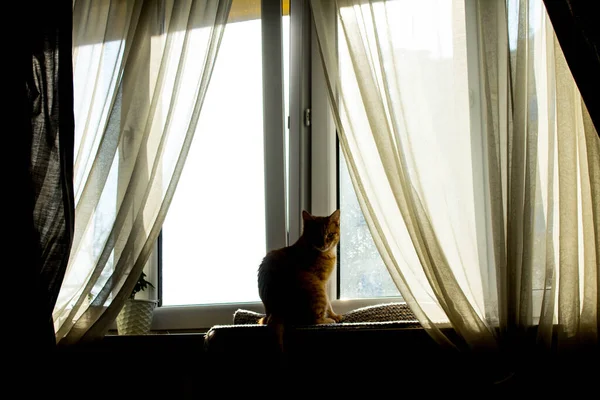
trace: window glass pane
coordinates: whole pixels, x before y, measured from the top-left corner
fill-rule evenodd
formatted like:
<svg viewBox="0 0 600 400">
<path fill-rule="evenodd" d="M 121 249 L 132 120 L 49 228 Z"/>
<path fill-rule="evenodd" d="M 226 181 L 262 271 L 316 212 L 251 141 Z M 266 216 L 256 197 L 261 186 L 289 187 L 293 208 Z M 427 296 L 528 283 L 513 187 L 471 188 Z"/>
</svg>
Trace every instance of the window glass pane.
<svg viewBox="0 0 600 400">
<path fill-rule="evenodd" d="M 258 263 L 265 251 L 265 224 L 263 155 L 261 25 L 260 18 L 227 25 L 193 142 L 177 189 L 163 227 L 162 256 L 162 305 L 178 305 L 254 301 L 259 300 L 256 285 L 256 271 Z"/>
<path fill-rule="evenodd" d="M 346 299 L 387 297 L 400 296 L 399 292 L 391 278 L 387 269 L 376 248 L 356 197 L 344 158 L 340 151 L 339 160 L 339 175 L 338 180 L 341 217 L 340 257 L 340 289 L 339 298 Z"/>
<path fill-rule="evenodd" d="M 435 195 L 427 196 L 423 206 L 430 212 L 441 241 L 454 239 L 454 234 L 440 235 L 441 229 L 448 229 L 448 213 L 440 211 L 460 197 L 448 195 L 448 190 L 436 175 L 427 171 L 440 170 L 447 173 L 467 159 L 457 151 L 459 144 L 469 143 L 458 139 L 458 133 L 469 132 L 468 93 L 466 66 L 465 36 L 459 27 L 464 27 L 464 2 L 458 1 L 435 0 L 414 2 L 395 1 L 358 6 L 340 10 L 341 15 L 347 15 L 349 21 L 363 10 L 366 14 L 351 29 L 361 28 L 360 37 L 365 43 L 364 49 L 372 64 L 372 76 L 379 88 L 388 123 L 394 127 L 395 139 L 409 144 L 409 149 L 403 150 L 406 173 L 419 189 Z M 341 298 L 392 296 L 399 294 L 377 251 L 360 209 L 344 162 L 340 159 L 340 198 L 342 214 L 342 228 L 340 264 L 341 284 Z M 351 61 L 342 26 L 338 23 L 340 81 L 344 96 L 347 115 L 351 115 L 356 146 L 365 145 L 361 158 L 367 160 L 378 157 L 374 142 L 367 140 L 361 141 L 359 132 L 369 131 L 370 127 L 363 101 L 368 101 L 368 97 L 363 98 L 355 70 L 362 68 Z M 386 188 L 386 180 L 372 172 L 382 164 L 362 162 L 365 180 L 372 188 Z M 445 150 L 444 157 L 453 162 L 449 168 L 437 168 L 436 152 Z M 412 247 L 408 233 L 389 238 L 402 246 Z M 390 37 L 381 47 L 375 33 Z M 381 202 L 394 200 L 392 194 Z"/>
<path fill-rule="evenodd" d="M 225 31 L 194 139 L 180 180 L 163 227 L 162 236 L 162 305 L 179 305 L 210 304 L 260 301 L 257 288 L 257 269 L 266 252 L 262 74 L 260 2 L 235 0 L 232 6 L 232 13 Z M 288 54 L 289 19 L 286 15 L 283 19 L 283 34 L 284 56 Z M 287 97 L 287 72 L 284 83 Z"/>
<path fill-rule="evenodd" d="M 340 260 L 340 268 L 339 273 L 340 281 L 338 294 L 340 299 L 356 299 L 401 296 L 379 254 L 359 205 L 342 152 L 339 151 L 338 191 L 341 215 Z M 339 64 L 342 87 L 356 84 L 352 80 L 353 70 L 352 63 L 344 40 L 344 35 L 338 35 Z M 338 32 L 342 32 L 342 25 L 338 20 Z M 355 99 L 361 101 L 360 96 Z"/>
</svg>

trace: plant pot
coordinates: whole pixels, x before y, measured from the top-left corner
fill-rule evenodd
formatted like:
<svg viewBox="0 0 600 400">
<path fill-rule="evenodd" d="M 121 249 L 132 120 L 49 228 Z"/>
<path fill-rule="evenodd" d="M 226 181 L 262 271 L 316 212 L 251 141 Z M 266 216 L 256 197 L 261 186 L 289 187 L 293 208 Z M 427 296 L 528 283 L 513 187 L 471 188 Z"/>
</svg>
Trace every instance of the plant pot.
<svg viewBox="0 0 600 400">
<path fill-rule="evenodd" d="M 119 313 L 116 319 L 118 334 L 121 335 L 144 335 L 150 332 L 152 321 L 154 308 L 156 307 L 158 302 L 155 300 L 133 299 L 128 299 Z"/>
</svg>

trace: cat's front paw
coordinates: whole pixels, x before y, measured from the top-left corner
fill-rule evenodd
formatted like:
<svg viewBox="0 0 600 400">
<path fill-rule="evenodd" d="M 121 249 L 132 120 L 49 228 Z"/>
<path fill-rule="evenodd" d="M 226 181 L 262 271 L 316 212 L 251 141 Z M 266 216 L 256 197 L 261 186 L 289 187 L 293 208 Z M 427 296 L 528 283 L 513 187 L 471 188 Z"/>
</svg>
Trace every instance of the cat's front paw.
<svg viewBox="0 0 600 400">
<path fill-rule="evenodd" d="M 337 323 L 341 322 L 343 318 L 343 316 L 338 314 L 333 313 L 329 313 L 328 316 L 328 317 L 332 319 Z"/>
</svg>

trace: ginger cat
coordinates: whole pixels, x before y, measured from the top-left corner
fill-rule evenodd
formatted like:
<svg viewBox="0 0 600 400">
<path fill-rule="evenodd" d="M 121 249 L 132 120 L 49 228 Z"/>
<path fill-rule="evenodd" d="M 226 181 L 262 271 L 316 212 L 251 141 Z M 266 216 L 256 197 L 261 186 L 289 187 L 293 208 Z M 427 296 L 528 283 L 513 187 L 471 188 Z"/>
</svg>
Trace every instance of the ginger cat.
<svg viewBox="0 0 600 400">
<path fill-rule="evenodd" d="M 326 324 L 340 322 L 343 317 L 334 312 L 327 294 L 327 283 L 336 264 L 337 250 L 340 234 L 340 211 L 336 210 L 329 216 L 314 216 L 303 210 L 303 232 L 297 241 L 292 245 L 269 252 L 264 258 L 258 270 L 258 284 L 259 294 L 265 308 L 265 317 L 259 320 L 259 324 L 267 325 L 274 329 L 281 347 L 283 346 L 283 330 L 285 326 L 296 325 Z"/>
</svg>

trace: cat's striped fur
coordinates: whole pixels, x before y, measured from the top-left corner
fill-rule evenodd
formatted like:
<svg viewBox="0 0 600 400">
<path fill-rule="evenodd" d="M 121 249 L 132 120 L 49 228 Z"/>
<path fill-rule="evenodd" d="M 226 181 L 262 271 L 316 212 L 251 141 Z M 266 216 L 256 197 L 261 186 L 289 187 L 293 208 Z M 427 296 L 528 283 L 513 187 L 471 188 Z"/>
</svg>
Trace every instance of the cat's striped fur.
<svg viewBox="0 0 600 400">
<path fill-rule="evenodd" d="M 327 294 L 327 284 L 336 264 L 337 250 L 340 234 L 340 211 L 336 210 L 329 216 L 314 216 L 303 210 L 303 231 L 299 239 L 292 245 L 269 252 L 263 259 L 258 271 L 258 284 L 259 294 L 265 308 L 266 315 L 258 323 L 270 326 L 277 334 L 280 346 L 283 346 L 283 331 L 285 326 L 335 323 L 341 321 L 341 316 L 334 312 Z"/>
</svg>

